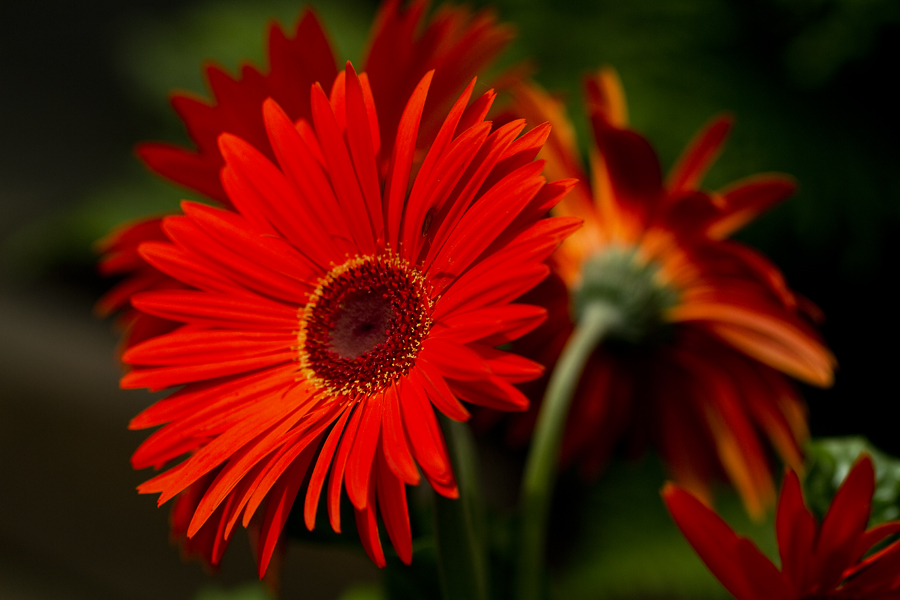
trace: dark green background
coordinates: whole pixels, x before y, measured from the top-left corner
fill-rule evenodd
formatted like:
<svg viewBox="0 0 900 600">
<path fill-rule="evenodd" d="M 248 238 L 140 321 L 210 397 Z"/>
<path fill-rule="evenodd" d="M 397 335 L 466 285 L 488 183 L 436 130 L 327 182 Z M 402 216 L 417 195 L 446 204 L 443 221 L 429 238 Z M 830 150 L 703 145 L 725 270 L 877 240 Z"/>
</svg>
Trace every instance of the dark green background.
<svg viewBox="0 0 900 600">
<path fill-rule="evenodd" d="M 79 2 L 0 2 L 0 394 L 0 595 L 22 589 L 28 598 L 58 597 L 122 598 L 185 597 L 204 579 L 195 566 L 180 566 L 175 552 L 165 546 L 165 513 L 131 490 L 145 475 L 130 472 L 126 459 L 145 434 L 124 431 L 128 418 L 151 400 L 144 393 L 118 393 L 110 324 L 91 320 L 90 305 L 110 283 L 95 276 L 91 242 L 120 220 L 174 207 L 186 193 L 160 183 L 143 171 L 131 154 L 132 145 L 143 139 L 183 140 L 183 133 L 166 101 L 167 90 L 177 87 L 203 92 L 200 63 L 212 56 L 232 70 L 242 57 L 262 58 L 263 25 L 270 14 L 292 23 L 299 5 L 281 0 L 260 3 L 86 0 Z M 566 95 L 577 118 L 582 74 L 607 62 L 618 68 L 626 89 L 633 125 L 653 140 L 667 169 L 696 129 L 715 113 L 728 109 L 737 117 L 732 139 L 706 181 L 712 188 L 759 171 L 786 171 L 800 179 L 800 194 L 744 230 L 739 237 L 765 251 L 784 271 L 791 286 L 817 303 L 828 317 L 822 331 L 841 364 L 833 390 L 806 390 L 814 435 L 866 434 L 883 450 L 900 455 L 900 438 L 889 412 L 898 399 L 894 378 L 899 355 L 895 282 L 900 251 L 900 121 L 895 83 L 900 73 L 900 4 L 893 0 L 658 0 L 554 2 L 505 0 L 496 5 L 502 19 L 517 24 L 519 37 L 502 62 L 507 66 L 531 57 L 541 83 Z M 375 4 L 346 1 L 320 10 L 346 58 L 358 58 Z M 333 594 L 348 580 L 311 571 L 325 580 L 323 598 Z M 342 556 L 350 573 L 372 577 L 366 561 Z"/>
</svg>

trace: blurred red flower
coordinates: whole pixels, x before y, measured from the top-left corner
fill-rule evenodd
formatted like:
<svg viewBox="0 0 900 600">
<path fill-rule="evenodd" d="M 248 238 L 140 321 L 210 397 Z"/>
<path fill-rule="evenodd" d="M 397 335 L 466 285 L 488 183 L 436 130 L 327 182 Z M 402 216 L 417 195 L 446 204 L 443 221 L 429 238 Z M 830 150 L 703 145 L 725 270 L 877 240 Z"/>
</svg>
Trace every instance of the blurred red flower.
<svg viewBox="0 0 900 600">
<path fill-rule="evenodd" d="M 140 144 L 136 151 L 147 168 L 228 208 L 233 208 L 219 178 L 224 162 L 216 139 L 224 131 L 242 138 L 271 160 L 275 158 L 263 124 L 262 102 L 271 96 L 293 120 L 311 119 L 309 89 L 316 82 L 329 94 L 337 81 L 338 71 L 331 43 L 313 11 L 305 9 L 292 36 L 287 36 L 279 25 L 271 24 L 268 39 L 269 70 L 265 74 L 252 65 L 244 65 L 236 79 L 217 66 L 207 66 L 206 75 L 213 98 L 212 102 L 186 94 L 176 94 L 171 101 L 196 146 L 195 150 L 158 142 Z M 378 129 L 383 132 L 395 132 L 407 100 L 425 73 L 434 69 L 434 77 L 421 122 L 417 159 L 432 141 L 450 105 L 473 76 L 492 62 L 512 38 L 511 27 L 497 23 L 492 12 L 485 10 L 475 13 L 465 7 L 442 6 L 427 18 L 428 0 L 416 0 L 403 8 L 401 0 L 387 0 L 380 9 L 373 24 L 369 46 L 363 61 L 378 112 Z M 102 274 L 125 277 L 96 304 L 101 315 L 117 314 L 126 332 L 124 348 L 175 328 L 173 321 L 133 311 L 128 300 L 137 291 L 184 287 L 146 263 L 136 250 L 140 242 L 164 239 L 161 229 L 161 217 L 152 217 L 120 227 L 98 244 L 103 254 L 99 267 Z M 385 134 L 382 158 L 389 159 L 394 137 Z M 385 162 L 377 167 L 383 172 L 387 166 Z"/>
<path fill-rule="evenodd" d="M 664 500 L 677 525 L 711 571 L 737 600 L 802 600 L 807 599 L 884 600 L 900 597 L 900 541 L 896 541 L 874 552 L 870 551 L 889 537 L 900 532 L 900 521 L 891 521 L 866 530 L 875 483 L 874 470 L 870 457 L 864 455 L 856 463 L 835 496 L 820 527 L 804 503 L 799 479 L 793 470 L 786 473 L 777 511 L 776 529 L 781 565 L 780 572 L 749 540 L 737 536 L 721 518 L 689 493 L 669 483 L 663 490 Z"/>
<path fill-rule="evenodd" d="M 543 308 L 513 302 L 547 275 L 546 260 L 563 237 L 581 224 L 575 217 L 545 217 L 572 182 L 545 183 L 542 161 L 534 160 L 549 132 L 545 125 L 522 136 L 524 121 L 511 122 L 494 130 L 485 118 L 495 95 L 490 91 L 470 104 L 474 79 L 450 110 L 416 172 L 413 167 L 418 132 L 432 78 L 426 74 L 407 103 L 395 131 L 382 130 L 366 74 L 357 76 L 348 62 L 347 72 L 338 74 L 329 99 L 320 85 L 311 86 L 311 120 L 294 121 L 272 98 L 262 104 L 263 122 L 274 160 L 246 140 L 225 132 L 217 140 L 225 164 L 220 177 L 231 211 L 185 201 L 182 215 L 162 219 L 163 241 L 145 241 L 136 250 L 148 264 L 190 289 L 145 291 L 130 298 L 137 311 L 179 323 L 178 328 L 130 347 L 122 357 L 133 369 L 121 379 L 123 388 L 179 389 L 132 420 L 132 429 L 162 426 L 143 443 L 131 460 L 136 468 L 163 467 L 185 458 L 139 488 L 142 493 L 160 493 L 160 504 L 187 490 L 177 505 L 173 528 L 190 539 L 187 548 L 216 564 L 237 522 L 249 527 L 255 515 L 262 514 L 258 542 L 261 574 L 265 571 L 294 500 L 303 486 L 306 527 L 314 528 L 319 499 L 329 472 L 327 503 L 332 529 L 340 531 L 340 491 L 346 486 L 364 547 L 376 565 L 385 565 L 377 524 L 378 512 L 400 559 L 408 563 L 412 552 L 405 486 L 420 483 L 420 471 L 438 493 L 454 498 L 456 484 L 434 408 L 458 422 L 470 417 L 460 400 L 501 410 L 524 410 L 529 402 L 513 384 L 540 376 L 541 366 L 497 347 L 533 330 L 546 316 Z"/>
<path fill-rule="evenodd" d="M 653 443 L 679 483 L 708 499 L 710 479 L 724 473 L 738 489 L 749 511 L 756 516 L 774 501 L 774 491 L 761 434 L 770 441 L 783 459 L 796 469 L 802 465 L 800 446 L 808 435 L 804 405 L 786 374 L 817 386 L 831 385 L 835 361 L 809 322 L 818 309 L 789 290 L 777 268 L 752 248 L 727 239 L 729 235 L 794 191 L 794 180 L 782 174 L 755 175 L 713 192 L 699 185 L 721 148 L 732 122 L 728 117 L 716 118 L 694 138 L 665 181 L 657 157 L 648 140 L 627 127 L 625 97 L 615 71 L 606 68 L 587 81 L 587 109 L 594 136 L 589 179 L 581 166 L 573 129 L 561 104 L 535 85 L 514 84 L 512 112 L 532 122 L 550 121 L 553 131 L 542 153 L 549 178 L 574 177 L 580 181 L 553 213 L 583 218 L 585 226 L 563 242 L 553 259 L 554 275 L 527 297 L 529 301 L 549 307 L 549 320 L 517 345 L 518 350 L 552 368 L 572 330 L 573 314 L 588 295 L 601 296 L 627 313 L 626 324 L 590 357 L 570 411 L 562 452 L 564 465 L 578 459 L 587 474 L 599 471 L 616 443 L 623 442 L 634 451 Z M 523 439 L 533 427 L 534 414 L 515 425 L 512 436 Z"/>
</svg>

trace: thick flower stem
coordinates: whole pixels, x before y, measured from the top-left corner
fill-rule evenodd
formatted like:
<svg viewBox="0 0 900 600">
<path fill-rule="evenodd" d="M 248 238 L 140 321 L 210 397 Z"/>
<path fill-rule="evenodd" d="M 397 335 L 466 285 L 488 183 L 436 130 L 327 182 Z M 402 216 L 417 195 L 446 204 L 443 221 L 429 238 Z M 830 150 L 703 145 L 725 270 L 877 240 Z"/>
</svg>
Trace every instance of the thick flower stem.
<svg viewBox="0 0 900 600">
<path fill-rule="evenodd" d="M 547 523 L 562 435 L 572 398 L 588 357 L 608 332 L 620 323 L 622 313 L 607 302 L 595 301 L 585 306 L 573 333 L 569 339 L 551 376 L 538 417 L 524 472 L 520 502 L 519 545 L 516 569 L 516 600 L 537 600 L 543 596 L 544 574 L 545 570 L 544 559 Z"/>
<path fill-rule="evenodd" d="M 467 424 L 453 421 L 441 415 L 441 424 L 447 443 L 459 491 L 459 499 L 451 499 L 435 494 L 435 533 L 441 584 L 444 600 L 489 600 L 489 583 L 482 506 L 478 483 L 477 462 L 472 435 Z"/>
</svg>

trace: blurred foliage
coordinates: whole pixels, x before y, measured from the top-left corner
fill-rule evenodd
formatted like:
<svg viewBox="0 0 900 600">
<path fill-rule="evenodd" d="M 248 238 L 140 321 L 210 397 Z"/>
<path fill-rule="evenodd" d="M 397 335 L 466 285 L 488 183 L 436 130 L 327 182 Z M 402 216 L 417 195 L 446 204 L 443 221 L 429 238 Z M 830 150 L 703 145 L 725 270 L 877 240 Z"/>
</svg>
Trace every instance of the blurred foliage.
<svg viewBox="0 0 900 600">
<path fill-rule="evenodd" d="M 871 457 L 875 468 L 876 486 L 873 496 L 870 520 L 870 527 L 900 517 L 900 459 L 893 457 L 878 450 L 864 437 L 818 438 L 807 447 L 808 472 L 804 480 L 807 502 L 811 509 L 820 519 L 824 517 L 836 492 L 861 453 L 866 453 Z"/>
<path fill-rule="evenodd" d="M 213 585 L 204 587 L 194 596 L 193 600 L 274 600 L 275 596 L 269 593 L 265 586 L 262 582 L 252 582 L 233 588 L 224 588 L 219 585 Z"/>
<path fill-rule="evenodd" d="M 789 39 L 784 52 L 785 68 L 797 84 L 813 87 L 824 85 L 837 76 L 840 70 L 855 61 L 864 60 L 866 56 L 876 50 L 878 38 L 887 28 L 900 26 L 900 4 L 892 0 L 776 0 L 774 4 L 795 26 L 796 33 Z"/>
<path fill-rule="evenodd" d="M 86 196 L 84 200 L 68 211 L 48 215 L 19 229 L 3 241 L 0 251 L 3 267 L 25 279 L 33 278 L 51 269 L 61 261 L 87 265 L 96 260 L 95 246 L 103 237 L 126 223 L 152 215 L 170 213 L 178 208 L 180 200 L 189 196 L 161 180 L 143 173 L 138 165 L 132 165 L 118 180 L 107 182 Z"/>
<path fill-rule="evenodd" d="M 900 8 L 895 0 L 690 0 L 576 1 L 559 3 L 548 0 L 499 0 L 500 14 L 518 25 L 521 35 L 511 54 L 513 59 L 531 57 L 538 67 L 537 79 L 549 88 L 562 91 L 583 134 L 580 81 L 583 74 L 607 62 L 619 70 L 628 96 L 632 123 L 653 141 L 665 167 L 671 166 L 693 133 L 712 116 L 726 109 L 736 114 L 736 125 L 724 154 L 706 179 L 712 188 L 759 171 L 787 171 L 800 179 L 801 193 L 749 228 L 742 237 L 772 253 L 796 254 L 799 245 L 809 255 L 837 245 L 842 267 L 848 271 L 870 268 L 882 248 L 885 221 L 896 223 L 900 214 L 900 179 L 894 166 L 900 158 L 897 147 L 884 138 L 885 120 L 894 109 L 881 99 L 886 91 L 882 69 L 896 67 L 896 56 L 883 56 L 881 46 L 893 43 Z M 829 60 L 819 52 L 794 50 L 812 44 L 833 49 Z M 832 22 L 841 24 L 841 35 L 829 33 Z"/>
<path fill-rule="evenodd" d="M 330 35 L 338 60 L 360 57 L 376 6 L 363 0 L 326 1 L 301 3 L 293 0 L 263 0 L 256 2 L 229 0 L 205 0 L 187 4 L 170 14 L 137 13 L 124 21 L 115 37 L 113 54 L 125 89 L 130 91 L 135 111 L 143 112 L 156 131 L 149 137 L 192 146 L 183 127 L 167 100 L 176 89 L 209 98 L 203 65 L 216 64 L 232 74 L 238 73 L 241 64 L 251 63 L 264 70 L 268 26 L 276 22 L 292 33 L 304 5 L 314 7 Z M 181 199 L 205 200 L 195 192 L 171 185 L 141 168 L 136 159 L 128 157 L 119 175 L 90 189 L 82 198 L 61 212 L 48 214 L 19 228 L 0 244 L 0 266 L 23 279 L 34 279 L 60 266 L 89 265 L 96 260 L 95 243 L 121 224 L 150 215 L 164 214 L 176 210 Z"/>
<path fill-rule="evenodd" d="M 381 589 L 377 586 L 365 585 L 363 586 L 354 586 L 344 591 L 338 599 L 339 600 L 384 600 L 385 596 Z"/>
<path fill-rule="evenodd" d="M 697 600 L 730 598 L 724 589 L 708 571 L 678 530 L 665 508 L 659 492 L 667 477 L 657 457 L 647 456 L 639 462 L 614 461 L 596 485 L 579 492 L 578 512 L 569 519 L 576 524 L 573 546 L 566 552 L 564 568 L 555 573 L 551 597 L 565 600 L 616 598 L 693 598 Z M 753 540 L 765 554 L 778 563 L 772 515 L 766 521 L 757 523 L 750 520 L 737 495 L 730 490 L 716 494 L 716 510 L 736 532 Z"/>
<path fill-rule="evenodd" d="M 835 296 L 816 301 L 838 304 L 833 298 L 861 295 L 848 282 L 882 267 L 894 275 L 897 267 L 882 255 L 892 233 L 900 230 L 900 148 L 896 143 L 900 122 L 891 90 L 900 52 L 900 3 L 894 0 L 529 0 L 475 1 L 482 6 L 495 6 L 502 20 L 515 23 L 520 35 L 503 60 L 506 67 L 528 59 L 535 67 L 535 78 L 567 99 L 585 151 L 589 142 L 582 110 L 581 77 L 604 63 L 615 65 L 623 79 L 633 125 L 653 141 L 664 167 L 671 166 L 692 135 L 708 118 L 727 109 L 738 119 L 728 145 L 706 180 L 714 188 L 755 172 L 787 171 L 800 179 L 800 194 L 741 232 L 741 237 L 768 252 L 795 278 L 828 273 L 827 282 L 804 281 Z M 580 524 L 565 531 L 567 568 L 556 571 L 555 598 L 660 597 L 722 598 L 727 597 L 675 528 L 657 494 L 666 476 L 658 462 L 649 457 L 639 464 L 614 463 L 597 485 L 582 490 L 567 522 Z M 207 96 L 201 65 L 210 59 L 234 73 L 243 61 L 263 64 L 266 24 L 273 16 L 290 29 L 301 11 L 295 0 L 200 0 L 161 12 L 135 14 L 123 23 L 110 50 L 134 104 L 133 113 L 148 138 L 189 144 L 184 130 L 165 98 L 178 88 Z M 39 275 L 62 263 L 92 264 L 91 244 L 123 221 L 176 209 L 179 199 L 195 196 L 158 180 L 126 156 L 120 174 L 81 195 L 81 200 L 63 211 L 26 225 L 0 247 L 4 261 L 22 274 Z M 864 439 L 819 440 L 809 448 L 810 465 L 805 485 L 811 507 L 821 514 L 864 443 Z M 340 50 L 339 58 L 359 58 L 376 4 L 362 0 L 320 1 L 316 9 Z M 879 474 L 872 522 L 897 517 L 900 488 L 900 463 L 868 446 Z M 772 523 L 750 523 L 734 493 L 721 492 L 716 507 L 736 530 L 753 538 L 770 557 L 776 556 Z M 434 566 L 427 518 L 419 520 L 415 564 L 425 584 L 407 590 L 406 598 L 424 597 Z M 262 600 L 266 590 L 257 584 L 229 591 L 209 588 L 195 600 Z M 352 530 L 333 537 L 322 522 L 312 535 L 294 521 L 288 528 L 305 539 L 358 543 Z M 508 518 L 490 518 L 495 555 L 512 546 Z M 859 310 L 828 316 L 854 333 L 866 329 Z M 868 369 L 857 381 L 874 376 L 866 346 L 848 348 L 848 362 L 859 356 Z M 385 577 L 385 591 L 402 596 L 393 558 Z M 381 598 L 378 588 L 349 589 L 343 600 Z M 843 405 L 838 414 L 849 423 L 854 418 Z M 502 581 L 504 564 L 496 564 L 493 574 Z M 860 404 L 858 419 L 872 419 Z M 342 519 L 352 529 L 352 516 Z"/>
<path fill-rule="evenodd" d="M 295 0 L 265 0 L 250 2 L 235 0 L 205 0 L 186 4 L 183 9 L 166 18 L 138 15 L 122 28 L 118 41 L 118 66 L 123 78 L 127 80 L 141 108 L 155 113 L 171 125 L 177 123 L 165 98 L 174 90 L 184 90 L 207 96 L 207 91 L 203 65 L 214 64 L 224 68 L 233 75 L 238 73 L 240 65 L 253 64 L 259 67 L 266 64 L 266 40 L 269 25 L 278 22 L 287 32 L 292 33 L 304 6 L 313 6 L 330 36 L 338 60 L 357 60 L 362 54 L 376 6 L 364 0 L 343 0 L 339 2 L 299 2 Z"/>
<path fill-rule="evenodd" d="M 667 476 L 656 457 L 649 456 L 638 463 L 619 461 L 613 463 L 597 484 L 578 489 L 565 505 L 566 516 L 557 526 L 578 525 L 570 534 L 571 544 L 565 551 L 555 575 L 552 597 L 567 600 L 613 598 L 673 598 L 716 599 L 730 597 L 708 571 L 678 530 L 661 501 L 659 491 Z M 818 438 L 807 446 L 807 473 L 803 481 L 806 502 L 819 519 L 823 518 L 834 495 L 862 451 L 870 455 L 875 466 L 876 488 L 873 497 L 870 526 L 898 518 L 900 514 L 900 460 L 878 450 L 863 437 Z M 738 533 L 752 540 L 776 565 L 780 565 L 774 527 L 774 509 L 763 522 L 751 521 L 733 490 L 720 490 L 715 499 L 715 510 Z"/>
<path fill-rule="evenodd" d="M 615 460 L 598 482 L 586 484 L 569 474 L 564 476 L 551 523 L 551 549 L 548 558 L 553 570 L 548 597 L 566 600 L 680 598 L 723 600 L 730 597 L 697 556 L 675 525 L 665 508 L 659 492 L 668 476 L 657 457 L 649 455 L 638 462 Z M 403 565 L 389 547 L 385 547 L 388 562 L 380 585 L 350 586 L 339 600 L 429 600 L 440 596 L 436 557 L 430 525 L 430 491 L 418 487 L 411 489 L 411 515 L 414 531 L 414 557 L 411 566 Z M 779 562 L 774 530 L 774 510 L 761 522 L 754 522 L 748 516 L 734 490 L 719 489 L 715 499 L 716 512 L 737 532 L 750 539 L 778 566 Z M 511 597 L 509 558 L 514 555 L 513 519 L 509 512 L 492 509 L 487 522 L 490 530 L 491 576 L 494 598 L 503 600 Z M 346 531 L 330 541 L 358 546 L 356 532 Z M 243 596 L 221 596 L 221 600 L 244 600 Z M 321 537 L 300 537 L 308 541 L 324 541 Z M 204 597 L 195 600 L 219 600 L 219 596 Z"/>
<path fill-rule="evenodd" d="M 733 111 L 738 119 L 726 151 L 707 177 L 711 188 L 760 171 L 782 170 L 797 176 L 802 186 L 799 195 L 748 228 L 741 236 L 778 258 L 795 261 L 798 269 L 815 254 L 834 255 L 847 273 L 874 269 L 890 226 L 900 225 L 900 176 L 895 168 L 900 152 L 885 131 L 897 127 L 897 117 L 886 96 L 884 69 L 896 64 L 900 3 L 891 0 L 635 0 L 625 3 L 608 0 L 497 0 L 477 0 L 517 27 L 520 35 L 503 61 L 508 66 L 528 59 L 536 68 L 536 79 L 570 100 L 570 113 L 584 135 L 580 82 L 583 74 L 608 62 L 620 71 L 629 100 L 632 122 L 654 142 L 665 166 L 671 166 L 691 136 L 707 119 L 723 110 Z M 121 27 L 114 52 L 126 88 L 132 92 L 136 111 L 144 112 L 150 138 L 187 142 L 183 128 L 164 99 L 173 88 L 207 95 L 201 65 L 212 60 L 234 73 L 242 62 L 263 63 L 266 24 L 274 18 L 291 28 L 299 15 L 299 3 L 292 0 L 242 2 L 235 0 L 204 0 L 158 14 L 136 14 Z M 57 224 L 28 230 L 37 252 L 20 254 L 22 263 L 36 268 L 51 259 L 70 260 L 74 250 L 84 257 L 84 241 L 101 237 L 120 216 L 168 210 L 185 192 L 164 190 L 143 173 L 129 175 L 127 171 L 115 183 L 99 186 Z M 343 58 L 361 56 L 376 3 L 347 0 L 314 3 Z M 112 188 L 122 189 L 119 207 L 106 202 Z"/>
</svg>

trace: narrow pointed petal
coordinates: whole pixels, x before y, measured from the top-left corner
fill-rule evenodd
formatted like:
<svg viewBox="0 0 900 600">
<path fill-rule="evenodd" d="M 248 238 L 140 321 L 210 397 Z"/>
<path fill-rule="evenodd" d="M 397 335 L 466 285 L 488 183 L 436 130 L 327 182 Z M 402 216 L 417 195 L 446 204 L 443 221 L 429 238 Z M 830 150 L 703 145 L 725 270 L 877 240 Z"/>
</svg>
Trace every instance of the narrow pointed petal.
<svg viewBox="0 0 900 600">
<path fill-rule="evenodd" d="M 349 457 L 345 473 L 345 485 L 351 502 L 357 510 L 362 510 L 366 507 L 367 497 L 374 460 L 381 432 L 381 425 L 383 418 L 383 395 L 376 395 L 365 400 L 358 410 L 362 411 L 362 416 Z"/>
<path fill-rule="evenodd" d="M 746 551 L 741 549 L 741 541 L 729 527 L 718 516 L 688 493 L 668 483 L 662 491 L 663 499 L 676 524 L 694 549 L 710 570 L 729 592 L 739 600 L 765 600 L 770 597 L 758 595 L 742 566 Z M 784 598 L 789 597 L 785 589 Z"/>
<path fill-rule="evenodd" d="M 376 464 L 377 472 L 377 488 L 378 502 L 388 535 L 399 557 L 403 563 L 409 565 L 412 560 L 412 543 L 410 522 L 407 504 L 406 491 L 404 482 L 398 478 L 378 454 L 379 459 Z"/>
<path fill-rule="evenodd" d="M 776 518 L 776 533 L 783 572 L 799 596 L 804 590 L 804 585 L 810 566 L 817 526 L 815 519 L 804 504 L 799 479 L 794 471 L 787 471 L 783 483 Z"/>
<path fill-rule="evenodd" d="M 415 388 L 405 385 L 400 391 L 406 401 L 400 406 L 407 438 L 416 461 L 422 468 L 425 475 L 437 492 L 449 497 L 454 497 L 458 494 L 444 438 L 439 427 L 429 400 Z"/>
<path fill-rule="evenodd" d="M 360 420 L 363 411 L 357 406 L 352 415 L 345 430 L 344 434 L 341 438 L 333 464 L 328 484 L 328 490 L 327 503 L 330 523 L 336 534 L 341 532 L 340 500 L 347 460 L 356 434 L 359 428 Z"/>
<path fill-rule="evenodd" d="M 265 574 L 282 531 L 307 469 L 313 452 L 307 452 L 302 456 L 293 462 L 281 477 L 275 487 L 270 493 L 260 535 L 259 570 L 260 578 Z"/>
<path fill-rule="evenodd" d="M 734 183 L 719 192 L 725 203 L 725 209 L 720 217 L 708 226 L 709 235 L 714 238 L 724 239 L 770 208 L 783 201 L 795 192 L 797 186 L 795 178 L 780 174 L 758 175 Z"/>
<path fill-rule="evenodd" d="M 325 478 L 344 430 L 346 424 L 351 411 L 345 409 L 329 433 L 316 461 L 310 480 L 304 503 L 304 520 L 308 530 L 314 530 L 316 516 L 320 495 L 325 482 Z"/>
<path fill-rule="evenodd" d="M 824 589 L 830 589 L 837 586 L 843 577 L 844 570 L 849 567 L 855 551 L 854 543 L 865 530 L 870 515 L 871 503 L 875 485 L 874 467 L 870 458 L 864 454 L 855 464 L 837 492 L 826 515 L 823 520 L 815 548 L 816 564 L 815 581 L 820 582 Z"/>
<path fill-rule="evenodd" d="M 384 419 L 382 435 L 382 450 L 386 463 L 398 478 L 411 485 L 417 485 L 420 481 L 420 476 L 411 452 L 403 426 L 403 421 L 400 409 L 398 393 L 394 384 L 385 393 Z"/>
<path fill-rule="evenodd" d="M 421 80 L 407 103 L 400 120 L 387 177 L 385 184 L 385 214 L 386 240 L 389 246 L 397 248 L 403 211 L 409 184 L 409 180 L 421 116 L 424 109 L 425 100 L 434 73 L 429 71 Z"/>
<path fill-rule="evenodd" d="M 341 207 L 342 212 L 348 220 L 353 237 L 360 250 L 364 253 L 372 253 L 375 248 L 375 242 L 372 225 L 367 216 L 367 208 L 343 137 L 334 113 L 321 87 L 315 84 L 311 92 L 313 116 L 313 121 L 318 138 L 330 172 L 334 175 L 330 180 Z"/>
<path fill-rule="evenodd" d="M 366 104 L 365 95 L 360 81 L 352 67 L 348 62 L 346 71 L 347 75 L 347 139 L 354 167 L 365 202 L 376 239 L 383 239 L 384 226 L 380 185 L 377 169 L 375 150 L 372 143 L 373 137 L 372 128 L 377 129 L 377 120 L 370 122 L 370 116 Z"/>
<path fill-rule="evenodd" d="M 367 554 L 372 561 L 380 568 L 386 567 L 386 561 L 380 539 L 376 515 L 376 498 L 375 487 L 371 486 L 368 490 L 368 496 L 364 509 L 360 509 L 354 508 L 354 513 L 358 530 L 360 535 L 360 539 Z M 374 468 L 374 464 L 370 467 Z"/>
<path fill-rule="evenodd" d="M 733 118 L 729 115 L 722 115 L 715 118 L 701 129 L 694 139 L 690 142 L 670 174 L 667 185 L 670 194 L 674 194 L 689 190 L 697 189 L 707 171 L 719 156 L 722 147 L 733 124 Z"/>
</svg>

